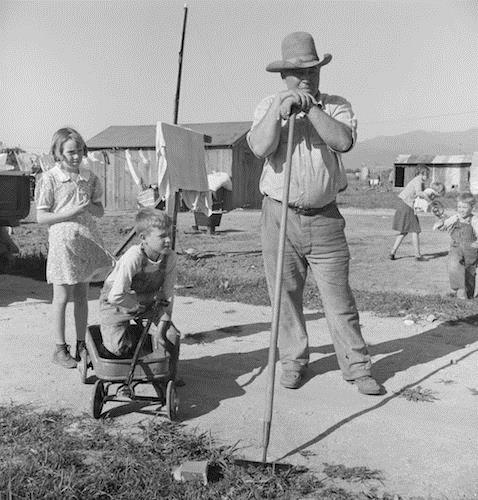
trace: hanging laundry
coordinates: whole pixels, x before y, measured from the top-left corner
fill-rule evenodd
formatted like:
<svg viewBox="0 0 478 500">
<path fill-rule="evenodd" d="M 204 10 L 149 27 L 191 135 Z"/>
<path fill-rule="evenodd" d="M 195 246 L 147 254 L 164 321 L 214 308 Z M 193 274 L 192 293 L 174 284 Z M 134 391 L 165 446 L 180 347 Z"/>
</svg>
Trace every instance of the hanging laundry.
<svg viewBox="0 0 478 500">
<path fill-rule="evenodd" d="M 43 172 L 47 171 L 54 167 L 55 166 L 55 162 L 52 155 L 48 154 L 42 154 L 39 158 L 39 160 L 40 166 Z"/>
<path fill-rule="evenodd" d="M 95 151 L 91 152 L 88 152 L 87 156 L 89 160 L 93 162 L 97 162 L 101 164 L 103 164 L 105 163 L 103 155 L 102 156 L 101 152 Z"/>
<path fill-rule="evenodd" d="M 184 203 L 192 210 L 202 212 L 208 216 L 212 215 L 212 198 L 209 188 L 205 162 L 204 139 L 203 134 L 176 125 L 172 125 L 162 122 L 158 122 L 156 132 L 156 155 L 158 166 L 158 181 L 159 195 L 167 200 L 168 213 L 172 212 L 171 208 L 174 204 L 172 201 L 176 192 L 180 190 Z"/>
<path fill-rule="evenodd" d="M 141 160 L 144 165 L 149 165 L 150 163 L 149 157 L 148 159 L 142 149 L 139 149 L 138 154 Z"/>
<path fill-rule="evenodd" d="M 133 162 L 131 155 L 131 153 L 127 148 L 125 151 L 126 164 L 129 171 L 134 181 L 138 188 L 142 189 L 146 189 L 143 185 L 142 179 L 138 176 L 134 167 Z"/>
<path fill-rule="evenodd" d="M 232 191 L 232 180 L 230 176 L 225 172 L 214 171 L 210 174 L 208 174 L 208 184 L 210 190 L 216 192 L 218 189 L 223 188 L 229 191 Z"/>
</svg>

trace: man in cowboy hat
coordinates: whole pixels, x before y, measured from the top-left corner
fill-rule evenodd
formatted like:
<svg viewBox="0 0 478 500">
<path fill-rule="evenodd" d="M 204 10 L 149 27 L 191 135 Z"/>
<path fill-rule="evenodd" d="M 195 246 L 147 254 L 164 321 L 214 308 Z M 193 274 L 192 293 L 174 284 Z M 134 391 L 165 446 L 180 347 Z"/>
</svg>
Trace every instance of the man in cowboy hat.
<svg viewBox="0 0 478 500">
<path fill-rule="evenodd" d="M 273 62 L 266 67 L 267 71 L 280 73 L 286 89 L 262 100 L 256 109 L 253 124 L 248 136 L 248 144 L 256 156 L 265 159 L 259 187 L 263 194 L 262 241 L 264 264 L 270 295 L 272 300 L 278 252 L 283 182 L 283 169 L 286 159 L 289 116 L 296 112 L 296 122 L 294 131 L 287 232 L 284 256 L 284 272 L 278 342 L 282 373 L 280 381 L 282 386 L 293 389 L 300 387 L 309 361 L 308 341 L 303 310 L 303 294 L 308 265 L 312 271 L 320 292 L 327 322 L 344 379 L 356 385 L 362 394 L 381 394 L 381 388 L 371 375 L 371 361 L 360 329 L 358 313 L 349 283 L 349 252 L 344 233 L 345 222 L 338 209 L 335 201 L 337 193 L 345 189 L 347 182 L 340 155 L 353 147 L 356 137 L 356 121 L 350 103 L 340 97 L 319 92 L 320 68 L 331 61 L 332 55 L 326 54 L 320 61 L 311 35 L 303 32 L 295 32 L 286 36 L 282 43 L 282 60 Z"/>
</svg>

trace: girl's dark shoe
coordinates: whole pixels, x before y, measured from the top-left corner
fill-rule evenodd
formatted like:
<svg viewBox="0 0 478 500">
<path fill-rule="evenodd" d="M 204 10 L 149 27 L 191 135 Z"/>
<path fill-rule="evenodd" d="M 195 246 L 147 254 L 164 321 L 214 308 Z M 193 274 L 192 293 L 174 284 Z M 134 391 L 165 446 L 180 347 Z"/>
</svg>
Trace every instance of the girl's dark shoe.
<svg viewBox="0 0 478 500">
<path fill-rule="evenodd" d="M 389 256 L 390 260 L 396 260 L 395 255 L 396 254 L 391 253 Z"/>
<path fill-rule="evenodd" d="M 425 261 L 426 259 L 421 255 L 417 256 L 415 258 L 416 261 Z"/>
</svg>

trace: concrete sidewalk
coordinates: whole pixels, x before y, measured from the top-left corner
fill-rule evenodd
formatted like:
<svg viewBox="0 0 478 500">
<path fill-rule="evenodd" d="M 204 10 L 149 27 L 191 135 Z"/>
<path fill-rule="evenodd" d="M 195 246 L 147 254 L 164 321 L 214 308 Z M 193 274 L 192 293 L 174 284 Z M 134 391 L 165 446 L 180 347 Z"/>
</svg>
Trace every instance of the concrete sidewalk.
<svg viewBox="0 0 478 500">
<path fill-rule="evenodd" d="M 323 464 L 342 464 L 347 467 L 364 466 L 381 472 L 381 479 L 342 485 L 360 491 L 384 491 L 404 498 L 478 499 L 478 442 L 476 435 L 478 420 L 478 351 L 477 318 L 471 317 L 458 322 L 405 325 L 400 318 L 379 318 L 367 313 L 361 313 L 362 333 L 371 347 L 376 377 L 386 388 L 386 395 L 375 397 L 362 395 L 342 380 L 323 317 L 310 310 L 307 315 L 311 347 L 311 360 L 308 378 L 303 386 L 295 391 L 276 386 L 269 459 L 307 465 L 327 481 Z M 188 297 L 176 297 L 175 321 L 184 336 L 181 346 L 180 375 L 187 384 L 178 389 L 181 400 L 181 418 L 190 428 L 208 432 L 220 443 L 236 444 L 245 458 L 261 460 L 262 421 L 265 405 L 270 308 L 223 302 L 205 301 Z M 89 412 L 92 385 L 81 385 L 77 370 L 66 370 L 51 364 L 52 335 L 49 330 L 50 290 L 47 284 L 23 278 L 3 275 L 0 287 L 1 304 L 0 313 L 0 403 L 28 403 L 43 408 L 64 409 L 77 413 Z M 125 406 L 108 402 L 104 410 L 126 426 L 146 418 L 157 418 L 153 407 Z M 435 399 L 428 402 L 411 402 L 397 394 L 401 389 L 418 387 L 429 391 Z M 97 302 L 93 297 L 90 303 L 90 322 L 97 322 Z M 68 331 L 73 332 L 72 316 L 68 313 Z"/>
</svg>

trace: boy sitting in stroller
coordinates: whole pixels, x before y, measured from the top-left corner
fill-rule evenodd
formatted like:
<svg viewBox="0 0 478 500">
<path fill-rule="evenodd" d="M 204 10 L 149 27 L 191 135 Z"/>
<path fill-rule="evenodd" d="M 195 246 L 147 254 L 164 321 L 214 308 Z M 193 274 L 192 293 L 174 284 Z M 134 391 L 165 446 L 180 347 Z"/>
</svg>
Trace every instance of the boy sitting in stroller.
<svg viewBox="0 0 478 500">
<path fill-rule="evenodd" d="M 179 354 L 179 333 L 171 323 L 174 289 L 177 271 L 177 255 L 171 248 L 171 219 L 164 212 L 151 208 L 143 208 L 136 214 L 135 229 L 141 243 L 132 246 L 120 257 L 113 270 L 106 279 L 100 295 L 99 309 L 100 313 L 100 325 L 103 343 L 100 353 L 102 357 L 114 359 L 132 357 L 142 331 L 141 323 L 134 323 L 135 319 L 151 319 L 150 335 L 153 353 L 167 350 L 176 362 Z"/>
</svg>

